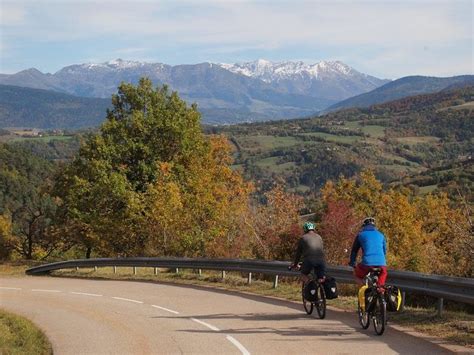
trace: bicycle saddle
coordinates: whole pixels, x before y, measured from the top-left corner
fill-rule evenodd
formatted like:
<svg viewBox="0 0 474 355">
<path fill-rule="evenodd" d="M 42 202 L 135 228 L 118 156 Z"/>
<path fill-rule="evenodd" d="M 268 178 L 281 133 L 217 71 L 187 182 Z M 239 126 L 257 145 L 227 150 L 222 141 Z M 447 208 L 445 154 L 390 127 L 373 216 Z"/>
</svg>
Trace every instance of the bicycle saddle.
<svg viewBox="0 0 474 355">
<path fill-rule="evenodd" d="M 370 269 L 370 272 L 372 272 L 377 275 L 379 275 L 382 270 L 382 269 L 378 267 L 374 267 Z"/>
</svg>

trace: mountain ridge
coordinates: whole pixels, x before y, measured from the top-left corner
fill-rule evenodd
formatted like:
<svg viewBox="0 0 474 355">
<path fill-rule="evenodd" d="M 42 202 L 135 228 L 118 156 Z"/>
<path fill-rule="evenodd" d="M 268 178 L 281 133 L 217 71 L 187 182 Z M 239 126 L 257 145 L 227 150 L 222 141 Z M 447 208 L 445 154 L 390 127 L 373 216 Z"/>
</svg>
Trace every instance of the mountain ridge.
<svg viewBox="0 0 474 355">
<path fill-rule="evenodd" d="M 465 85 L 474 85 L 474 75 L 462 75 L 450 77 L 438 77 L 414 75 L 405 77 L 395 80 L 366 93 L 355 96 L 337 103 L 319 113 L 323 114 L 349 108 L 365 108 L 374 105 L 381 104 L 403 98 L 418 95 L 435 93 L 450 88 L 461 87 Z"/>
<path fill-rule="evenodd" d="M 0 84 L 51 90 L 84 97 L 108 97 L 115 92 L 118 85 L 123 81 L 136 84 L 141 77 L 147 76 L 157 85 L 167 84 L 172 90 L 176 90 L 189 103 L 197 102 L 200 107 L 208 112 L 213 112 L 224 109 L 237 112 L 248 112 L 247 121 L 262 119 L 281 119 L 289 116 L 300 117 L 311 115 L 343 99 L 373 89 L 386 81 L 363 74 L 342 63 L 307 65 L 301 62 L 286 62 L 286 66 L 295 67 L 293 72 L 280 70 L 280 79 L 272 81 L 255 76 L 244 75 L 214 63 L 185 64 L 172 66 L 164 63 L 149 63 L 117 59 L 102 63 L 86 63 L 67 66 L 52 74 L 42 73 L 36 69 L 29 69 L 10 75 L 0 75 Z M 212 123 L 236 123 L 223 120 L 218 116 L 205 117 Z M 281 69 L 281 64 L 275 64 L 267 61 L 267 71 Z M 315 66 L 321 67 L 317 77 L 311 75 L 309 70 Z M 326 70 L 321 69 L 326 66 Z"/>
</svg>

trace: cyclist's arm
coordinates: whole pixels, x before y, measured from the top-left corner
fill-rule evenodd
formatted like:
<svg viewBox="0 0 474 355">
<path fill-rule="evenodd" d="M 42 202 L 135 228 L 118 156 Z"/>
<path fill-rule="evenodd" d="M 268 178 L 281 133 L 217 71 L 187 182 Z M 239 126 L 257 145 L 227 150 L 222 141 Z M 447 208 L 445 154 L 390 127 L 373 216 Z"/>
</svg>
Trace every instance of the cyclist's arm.
<svg viewBox="0 0 474 355">
<path fill-rule="evenodd" d="M 361 245 L 359 241 L 359 235 L 357 235 L 353 243 L 352 249 L 351 251 L 350 262 L 349 264 L 353 266 L 354 266 L 356 261 L 357 255 L 358 252 L 361 247 Z"/>
<path fill-rule="evenodd" d="M 302 251 L 302 240 L 301 238 L 298 242 L 297 247 L 295 254 L 294 261 L 294 265 L 297 265 L 301 257 Z"/>
</svg>

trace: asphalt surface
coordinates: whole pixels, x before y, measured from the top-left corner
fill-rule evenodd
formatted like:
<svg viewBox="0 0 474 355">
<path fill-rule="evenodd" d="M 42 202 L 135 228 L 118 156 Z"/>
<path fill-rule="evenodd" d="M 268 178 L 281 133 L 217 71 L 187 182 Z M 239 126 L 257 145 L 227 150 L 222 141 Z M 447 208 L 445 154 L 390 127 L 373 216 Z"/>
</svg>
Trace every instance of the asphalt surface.
<svg viewBox="0 0 474 355">
<path fill-rule="evenodd" d="M 447 354 L 448 350 L 425 340 L 404 333 L 389 327 L 382 336 L 376 336 L 371 326 L 367 331 L 360 328 L 355 313 L 337 311 L 329 309 L 325 320 L 306 315 L 301 305 L 289 302 L 198 287 L 141 282 L 74 279 L 46 277 L 24 277 L 20 278 L 0 278 L 0 307 L 27 317 L 43 329 L 50 340 L 55 354 L 318 354 Z"/>
</svg>

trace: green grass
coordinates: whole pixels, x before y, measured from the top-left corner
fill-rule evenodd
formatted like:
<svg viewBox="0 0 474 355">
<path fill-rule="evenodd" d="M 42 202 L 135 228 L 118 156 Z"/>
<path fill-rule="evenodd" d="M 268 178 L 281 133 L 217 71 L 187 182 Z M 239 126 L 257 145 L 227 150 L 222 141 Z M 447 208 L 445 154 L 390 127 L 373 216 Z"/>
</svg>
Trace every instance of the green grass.
<svg viewBox="0 0 474 355">
<path fill-rule="evenodd" d="M 36 141 L 48 143 L 53 140 L 66 141 L 72 139 L 72 136 L 68 136 L 52 135 L 53 136 L 33 137 L 18 137 L 11 140 L 12 142 L 27 141 Z"/>
<path fill-rule="evenodd" d="M 441 317 L 437 315 L 434 310 L 423 308 L 413 308 L 407 307 L 404 312 L 391 313 L 389 319 L 398 324 L 411 327 L 420 332 L 442 338 L 452 342 L 474 348 L 474 315 L 461 312 L 445 311 Z"/>
<path fill-rule="evenodd" d="M 266 150 L 289 147 L 302 143 L 302 142 L 295 137 L 284 137 L 265 135 L 254 135 L 250 136 L 239 136 L 235 138 L 241 146 L 243 150 L 255 150 L 259 149 Z"/>
<path fill-rule="evenodd" d="M 399 155 L 394 154 L 389 152 L 381 152 L 380 156 L 387 159 L 396 160 L 402 163 L 408 163 L 411 165 L 418 165 L 417 163 L 413 162 L 410 161 L 403 157 Z"/>
<path fill-rule="evenodd" d="M 452 109 L 453 110 L 457 110 L 466 109 L 473 110 L 474 108 L 474 101 L 470 101 L 460 105 L 452 106 L 440 109 L 437 111 L 443 111 Z"/>
<path fill-rule="evenodd" d="M 20 262 L 4 262 L 0 264 L 0 276 L 3 277 L 13 277 L 24 276 L 25 274 L 26 269 L 27 269 L 38 264 L 37 262 L 28 262 L 22 261 Z"/>
<path fill-rule="evenodd" d="M 374 138 L 381 138 L 385 136 L 385 128 L 384 126 L 372 125 L 367 125 L 365 126 L 361 126 L 361 128 L 362 132 L 369 135 Z"/>
<path fill-rule="evenodd" d="M 377 167 L 385 170 L 394 172 L 395 173 L 403 173 L 410 172 L 413 170 L 409 167 L 404 165 L 392 164 L 378 164 Z"/>
<path fill-rule="evenodd" d="M 350 121 L 345 123 L 344 127 L 346 127 L 350 129 L 359 129 L 365 134 L 371 135 L 370 136 L 370 137 L 375 138 L 380 138 L 385 136 L 385 127 L 383 126 L 378 125 L 374 124 L 375 125 L 363 125 L 362 126 L 361 121 Z"/>
<path fill-rule="evenodd" d="M 4 355 L 11 354 L 36 354 L 40 355 L 47 354 L 52 354 L 52 347 L 45 335 L 31 321 L 16 315 L 7 312 L 0 309 L 0 354 Z"/>
<path fill-rule="evenodd" d="M 439 140 L 439 138 L 431 136 L 411 136 L 407 137 L 402 137 L 396 138 L 397 141 L 401 143 L 411 145 L 420 144 L 433 143 L 437 143 Z"/>
<path fill-rule="evenodd" d="M 268 157 L 270 158 L 266 158 L 256 161 L 255 164 L 256 165 L 262 168 L 269 170 L 270 172 L 277 173 L 282 173 L 289 170 L 290 169 L 295 166 L 295 162 L 287 162 L 280 164 L 277 163 L 279 159 L 279 157 Z"/>
<path fill-rule="evenodd" d="M 436 183 L 435 185 L 431 185 L 420 187 L 420 192 L 421 194 L 425 194 L 432 193 L 438 186 Z"/>
<path fill-rule="evenodd" d="M 328 141 L 339 143 L 346 143 L 350 144 L 354 143 L 363 139 L 363 137 L 359 136 L 349 136 L 330 134 L 322 132 L 311 132 L 307 133 L 303 133 L 300 135 L 318 137 L 324 139 Z"/>
</svg>

